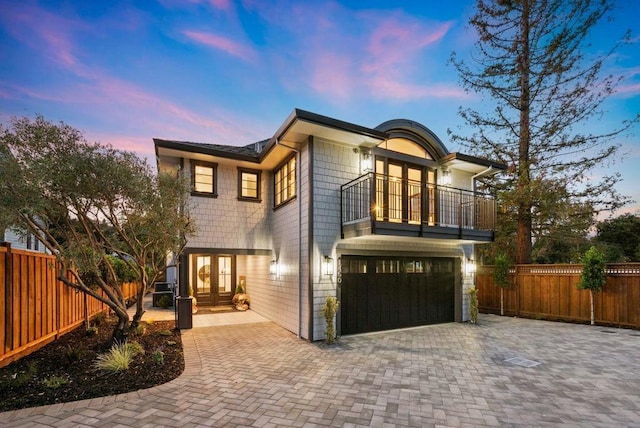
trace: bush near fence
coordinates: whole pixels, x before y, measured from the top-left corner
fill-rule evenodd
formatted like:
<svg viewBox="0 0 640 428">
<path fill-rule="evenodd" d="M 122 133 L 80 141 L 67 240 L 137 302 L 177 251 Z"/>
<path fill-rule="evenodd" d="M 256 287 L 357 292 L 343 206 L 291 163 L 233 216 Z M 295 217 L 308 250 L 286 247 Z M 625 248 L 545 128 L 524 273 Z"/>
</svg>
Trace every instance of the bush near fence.
<svg viewBox="0 0 640 428">
<path fill-rule="evenodd" d="M 504 299 L 505 315 L 542 319 L 557 320 L 581 323 L 590 323 L 589 290 L 579 290 L 577 286 L 583 266 L 579 264 L 558 264 L 554 265 L 515 265 L 510 272 L 511 287 L 504 289 Z M 595 295 L 595 315 L 597 324 L 633 328 L 640 328 L 640 263 L 607 264 L 607 281 L 603 291 Z M 493 285 L 493 266 L 483 266 L 477 270 L 476 282 L 478 291 L 479 309 L 481 313 L 500 314 L 500 288 Z"/>
<path fill-rule="evenodd" d="M 94 298 L 73 289 L 56 280 L 57 274 L 56 260 L 54 256 L 30 251 L 14 250 L 8 244 L 0 246 L 0 325 L 0 367 L 4 367 L 13 361 L 31 353 L 84 323 L 97 314 L 109 310 L 106 305 Z M 126 299 L 135 298 L 137 285 L 134 283 L 123 284 L 123 293 Z"/>
</svg>

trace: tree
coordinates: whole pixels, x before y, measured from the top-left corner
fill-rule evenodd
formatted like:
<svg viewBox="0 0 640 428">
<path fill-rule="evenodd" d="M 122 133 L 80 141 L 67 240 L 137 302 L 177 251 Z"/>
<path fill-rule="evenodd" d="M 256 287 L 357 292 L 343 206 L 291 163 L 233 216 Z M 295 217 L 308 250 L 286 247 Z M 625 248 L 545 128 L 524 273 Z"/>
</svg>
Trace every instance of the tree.
<svg viewBox="0 0 640 428">
<path fill-rule="evenodd" d="M 604 244 L 619 248 L 624 258 L 624 261 L 639 261 L 638 254 L 640 247 L 640 216 L 632 214 L 625 214 L 614 218 L 608 219 L 597 224 L 597 234 L 595 240 L 598 243 Z"/>
<path fill-rule="evenodd" d="M 58 280 L 105 303 L 119 319 L 112 336 L 116 340 L 124 340 L 129 326 L 135 328 L 143 315 L 142 299 L 149 287 L 165 271 L 166 259 L 168 252 L 180 253 L 192 228 L 186 203 L 188 192 L 186 184 L 178 175 L 154 174 L 145 162 L 133 154 L 110 147 L 86 142 L 81 132 L 63 123 L 54 124 L 39 116 L 33 121 L 28 118 L 13 118 L 9 127 L 0 126 L 0 218 L 37 236 L 59 261 Z M 117 265 L 123 261 L 133 269 L 138 283 L 136 312 L 131 323 L 117 272 L 123 270 Z"/>
<path fill-rule="evenodd" d="M 590 293 L 590 301 L 591 325 L 595 325 L 594 294 L 601 291 L 604 287 L 606 283 L 606 266 L 604 256 L 595 246 L 592 246 L 585 254 L 582 259 L 583 269 L 578 286 L 579 289 L 588 289 Z"/>
<path fill-rule="evenodd" d="M 459 113 L 466 125 L 475 129 L 471 137 L 452 133 L 452 139 L 469 148 L 472 152 L 497 159 L 510 166 L 506 176 L 491 183 L 504 198 L 505 212 L 513 213 L 515 225 L 515 264 L 531 263 L 534 225 L 544 226 L 540 220 L 542 201 L 551 206 L 568 198 L 590 208 L 590 212 L 616 209 L 628 201 L 613 188 L 620 178 L 616 172 L 597 181 L 587 175 L 590 170 L 613 160 L 618 148 L 611 141 L 639 121 L 640 115 L 621 123 L 619 127 L 603 133 L 587 132 L 583 124 L 603 116 L 603 102 L 614 92 L 620 78 L 609 75 L 603 76 L 603 66 L 619 46 L 630 41 L 628 32 L 608 51 L 597 57 L 586 55 L 590 32 L 614 7 L 613 0 L 478 0 L 476 13 L 470 18 L 470 24 L 479 34 L 471 65 L 453 55 L 450 60 L 458 72 L 465 89 L 493 99 L 495 106 L 492 111 L 476 111 L 470 108 L 460 108 Z"/>
<path fill-rule="evenodd" d="M 496 256 L 494 262 L 494 285 L 500 287 L 500 295 L 501 315 L 504 316 L 504 288 L 511 287 L 511 282 L 509 278 L 510 261 L 506 255 L 501 253 Z"/>
</svg>

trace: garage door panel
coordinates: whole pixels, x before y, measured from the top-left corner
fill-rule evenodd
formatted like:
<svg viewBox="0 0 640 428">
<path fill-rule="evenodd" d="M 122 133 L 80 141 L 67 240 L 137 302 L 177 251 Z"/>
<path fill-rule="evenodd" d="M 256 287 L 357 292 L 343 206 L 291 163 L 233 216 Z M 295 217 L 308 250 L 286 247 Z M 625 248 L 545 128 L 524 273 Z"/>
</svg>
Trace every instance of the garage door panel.
<svg viewBox="0 0 640 428">
<path fill-rule="evenodd" d="M 341 281 L 342 298 L 341 313 L 341 334 L 348 334 L 454 321 L 455 312 L 455 264 L 453 258 L 404 258 L 343 256 L 341 264 L 347 268 L 342 270 Z M 354 262 L 356 266 L 368 265 L 366 269 L 359 267 L 359 273 L 353 273 Z"/>
</svg>

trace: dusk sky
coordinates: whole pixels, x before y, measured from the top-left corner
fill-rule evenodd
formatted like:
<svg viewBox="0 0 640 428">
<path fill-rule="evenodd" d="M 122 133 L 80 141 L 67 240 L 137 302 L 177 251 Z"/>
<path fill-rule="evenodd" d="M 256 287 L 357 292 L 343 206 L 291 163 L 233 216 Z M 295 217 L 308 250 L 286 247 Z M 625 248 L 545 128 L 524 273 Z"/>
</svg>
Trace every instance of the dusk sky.
<svg viewBox="0 0 640 428">
<path fill-rule="evenodd" d="M 462 123 L 457 113 L 459 106 L 484 107 L 481 97 L 462 90 L 455 69 L 447 63 L 452 51 L 467 59 L 476 37 L 466 25 L 474 0 L 426 1 L 263 1 L 259 0 L 67 1 L 0 0 L 0 121 L 6 124 L 10 117 L 43 115 L 47 120 L 62 121 L 84 132 L 87 139 L 135 151 L 153 161 L 153 137 L 220 144 L 243 145 L 271 137 L 295 107 L 369 127 L 394 118 L 412 119 L 426 125 L 442 139 L 450 151 L 465 151 L 448 141 L 447 128 L 470 134 L 473 130 L 457 129 Z M 584 125 L 603 133 L 640 111 L 640 42 L 620 49 L 606 65 L 606 72 L 624 76 L 617 94 L 606 103 L 604 119 Z M 624 175 L 619 190 L 637 201 L 622 212 L 637 212 L 640 208 L 640 131 L 639 127 L 616 140 L 622 147 L 623 159 L 613 166 Z M 635 40 L 640 41 L 640 0 L 619 0 L 613 23 L 603 22 L 596 31 L 591 54 L 601 52 L 631 28 Z M 600 169 L 595 176 L 607 173 Z"/>
</svg>

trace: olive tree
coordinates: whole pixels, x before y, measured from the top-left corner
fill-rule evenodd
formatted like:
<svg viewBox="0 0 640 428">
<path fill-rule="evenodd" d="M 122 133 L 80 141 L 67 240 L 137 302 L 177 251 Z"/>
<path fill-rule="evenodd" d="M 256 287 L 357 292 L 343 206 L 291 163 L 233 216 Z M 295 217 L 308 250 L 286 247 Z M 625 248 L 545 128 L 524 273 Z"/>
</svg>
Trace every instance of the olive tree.
<svg viewBox="0 0 640 428">
<path fill-rule="evenodd" d="M 56 258 L 60 266 L 57 279 L 68 286 L 103 302 L 116 314 L 118 321 L 113 333 L 114 340 L 124 340 L 130 327 L 135 328 L 143 314 L 142 299 L 147 290 L 166 268 L 167 253 L 180 254 L 186 242 L 186 236 L 193 232 L 186 202 L 188 191 L 186 183 L 177 175 L 155 174 L 146 162 L 134 154 L 108 146 L 87 142 L 81 132 L 63 123 L 55 124 L 39 116 L 34 119 L 13 117 L 9 126 L 0 126 L 0 220 L 34 234 Z M 126 303 L 112 257 L 126 263 L 135 271 L 137 282 L 137 306 L 133 321 L 129 319 Z"/>
</svg>

